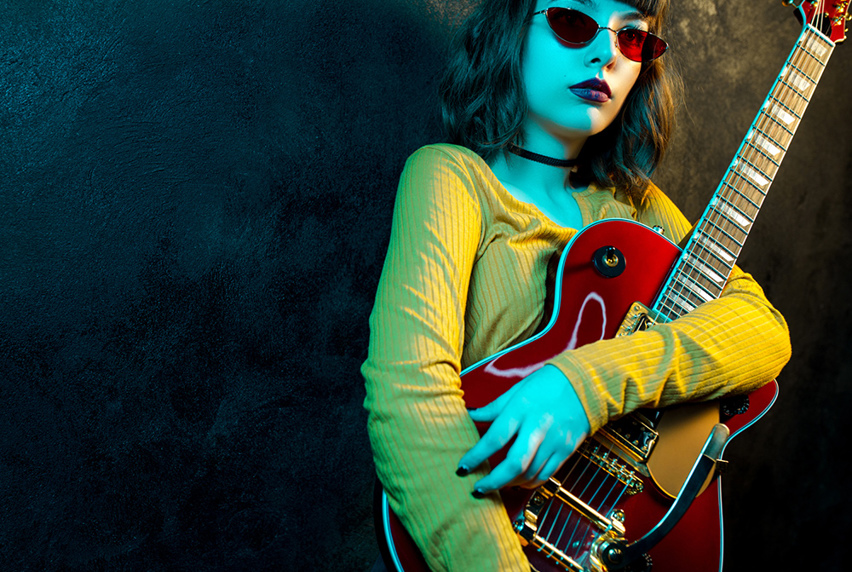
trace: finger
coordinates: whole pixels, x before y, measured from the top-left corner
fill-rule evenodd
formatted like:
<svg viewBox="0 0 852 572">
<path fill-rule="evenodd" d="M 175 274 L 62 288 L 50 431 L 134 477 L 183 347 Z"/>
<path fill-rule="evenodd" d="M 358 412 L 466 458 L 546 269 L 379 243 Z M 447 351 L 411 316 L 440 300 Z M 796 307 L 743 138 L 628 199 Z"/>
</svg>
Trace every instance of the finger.
<svg viewBox="0 0 852 572">
<path fill-rule="evenodd" d="M 530 483 L 534 483 L 541 480 L 539 476 L 552 456 L 551 451 L 548 450 L 546 446 L 546 442 L 543 441 L 539 446 L 533 459 L 524 473 L 519 479 L 520 480 L 519 485 L 524 486 Z"/>
<path fill-rule="evenodd" d="M 542 468 L 538 476 L 538 479 L 542 484 L 555 475 L 570 458 L 563 458 L 559 456 L 552 456 Z"/>
<path fill-rule="evenodd" d="M 521 429 L 517 438 L 507 453 L 506 458 L 499 464 L 485 477 L 475 484 L 475 489 L 481 492 L 486 493 L 520 481 L 524 483 L 527 479 L 521 477 L 527 470 L 535 457 L 544 438 L 545 432 L 543 428 L 536 426 L 529 428 L 525 425 Z"/>
<path fill-rule="evenodd" d="M 506 445 L 516 433 L 520 424 L 519 419 L 514 419 L 508 416 L 503 416 L 496 419 L 481 438 L 459 461 L 459 469 L 468 472 L 474 469 Z"/>
<path fill-rule="evenodd" d="M 499 397 L 483 407 L 469 410 L 469 414 L 474 421 L 485 422 L 496 419 L 519 389 L 521 383 L 517 383 Z"/>
</svg>

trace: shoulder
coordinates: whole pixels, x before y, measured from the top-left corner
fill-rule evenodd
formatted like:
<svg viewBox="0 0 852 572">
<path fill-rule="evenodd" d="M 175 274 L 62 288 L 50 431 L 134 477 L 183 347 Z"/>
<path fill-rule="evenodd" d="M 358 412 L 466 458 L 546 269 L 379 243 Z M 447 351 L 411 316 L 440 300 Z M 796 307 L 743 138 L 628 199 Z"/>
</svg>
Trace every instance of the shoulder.
<svg viewBox="0 0 852 572">
<path fill-rule="evenodd" d="M 422 168 L 437 168 L 453 165 L 473 172 L 482 171 L 486 163 L 475 152 L 465 147 L 444 143 L 425 145 L 417 150 L 406 160 L 406 169 L 411 167 Z"/>
<path fill-rule="evenodd" d="M 400 190 L 413 187 L 416 194 L 421 192 L 457 195 L 462 194 L 479 203 L 479 196 L 488 185 L 488 175 L 490 171 L 482 158 L 467 148 L 455 145 L 441 143 L 428 145 L 418 149 L 407 159 L 400 182 Z"/>
<path fill-rule="evenodd" d="M 477 221 L 481 216 L 481 195 L 485 186 L 484 163 L 481 158 L 472 151 L 463 147 L 446 144 L 434 144 L 422 147 L 415 151 L 407 160 L 399 182 L 397 197 L 397 208 L 403 207 L 407 210 L 424 208 L 433 213 L 437 212 L 459 218 L 463 217 L 470 221 Z"/>
</svg>

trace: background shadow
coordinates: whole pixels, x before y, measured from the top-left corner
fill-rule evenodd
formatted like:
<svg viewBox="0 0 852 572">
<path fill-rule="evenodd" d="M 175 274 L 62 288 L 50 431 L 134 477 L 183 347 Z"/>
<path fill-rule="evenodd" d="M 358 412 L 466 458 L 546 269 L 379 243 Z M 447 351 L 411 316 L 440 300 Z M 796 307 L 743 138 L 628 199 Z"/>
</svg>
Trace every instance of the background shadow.
<svg viewBox="0 0 852 572">
<path fill-rule="evenodd" d="M 8 570 L 366 570 L 377 556 L 371 514 L 372 469 L 359 368 L 367 350 L 367 321 L 386 246 L 396 183 L 405 158 L 419 146 L 442 139 L 435 92 L 450 34 L 470 6 L 461 0 L 249 1 L 7 0 L 0 26 L 0 535 L 0 558 Z M 852 209 L 848 75 L 852 52 L 843 44 L 836 51 L 741 259 L 791 323 L 795 357 L 780 379 L 782 397 L 766 418 L 730 446 L 725 484 L 727 571 L 803 566 L 821 570 L 840 570 L 842 542 L 825 541 L 825 533 L 852 529 L 843 490 L 850 461 L 834 451 L 850 429 L 848 223 Z M 679 0 L 669 38 L 688 87 L 686 106 L 672 152 L 654 180 L 694 219 L 701 213 L 799 32 L 790 10 L 776 3 Z"/>
</svg>

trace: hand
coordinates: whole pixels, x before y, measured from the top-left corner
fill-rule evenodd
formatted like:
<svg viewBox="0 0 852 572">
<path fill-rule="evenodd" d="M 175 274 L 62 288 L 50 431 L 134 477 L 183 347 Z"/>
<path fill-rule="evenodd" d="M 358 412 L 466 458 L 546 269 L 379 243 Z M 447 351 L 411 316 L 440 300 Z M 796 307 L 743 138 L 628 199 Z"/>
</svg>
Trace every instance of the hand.
<svg viewBox="0 0 852 572">
<path fill-rule="evenodd" d="M 472 419 L 478 422 L 493 422 L 477 444 L 466 453 L 459 462 L 459 474 L 464 475 L 474 469 L 516 437 L 504 460 L 485 477 L 475 484 L 474 496 L 480 496 L 508 485 L 538 486 L 553 475 L 589 434 L 590 424 L 580 401 L 570 382 L 557 367 L 546 365 L 521 381 L 490 404 L 469 412 Z"/>
</svg>

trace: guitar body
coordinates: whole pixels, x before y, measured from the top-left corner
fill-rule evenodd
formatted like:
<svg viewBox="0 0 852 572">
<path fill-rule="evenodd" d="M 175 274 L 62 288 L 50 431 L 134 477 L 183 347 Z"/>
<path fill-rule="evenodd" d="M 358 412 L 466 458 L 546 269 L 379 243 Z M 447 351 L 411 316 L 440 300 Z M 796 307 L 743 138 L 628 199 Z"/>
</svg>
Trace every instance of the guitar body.
<svg viewBox="0 0 852 572">
<path fill-rule="evenodd" d="M 489 403 L 558 354 L 602 339 L 614 338 L 635 301 L 650 307 L 682 251 L 672 242 L 647 227 L 629 220 L 606 220 L 588 226 L 575 236 L 560 258 L 554 296 L 554 314 L 543 332 L 463 371 L 461 379 L 467 408 L 479 408 Z M 600 464 L 577 452 L 555 477 L 603 515 L 621 511 L 627 540 L 636 540 L 653 528 L 665 515 L 714 424 L 719 422 L 718 402 L 674 407 L 670 432 L 666 430 L 667 412 L 655 426 L 660 435 L 649 459 L 634 463 L 639 467 L 633 471 L 641 492 L 629 493 L 612 475 L 602 474 Z M 710 478 L 687 512 L 670 533 L 650 551 L 654 572 L 717 572 L 721 566 L 722 542 L 721 500 L 719 478 Z M 377 528 L 386 543 L 385 558 L 389 568 L 407 572 L 429 569 L 382 494 L 377 511 Z M 565 516 L 566 510 L 556 520 L 543 517 L 538 529 L 561 530 L 558 546 L 585 569 L 591 570 L 590 553 L 599 532 L 577 515 Z M 778 386 L 773 382 L 750 395 L 749 410 L 726 421 L 733 436 L 765 413 L 774 401 Z M 535 491 L 509 487 L 500 491 L 510 519 L 514 522 L 522 515 Z M 600 259 L 601 248 L 614 248 L 624 263 L 617 275 L 608 278 L 592 260 Z M 530 544 L 524 549 L 534 568 L 542 572 L 564 570 Z M 595 435 L 585 443 L 614 450 L 611 441 L 593 442 Z M 492 466 L 501 460 L 503 451 L 491 459 Z M 597 490 L 615 491 L 605 499 Z M 477 428 L 484 434 L 486 424 Z"/>
<path fill-rule="evenodd" d="M 836 44 L 845 40 L 849 1 L 792 1 L 803 30 L 717 190 L 683 249 L 645 226 L 629 220 L 605 220 L 589 226 L 576 235 L 560 258 L 554 294 L 554 315 L 540 334 L 464 370 L 461 380 L 467 407 L 484 407 L 556 355 L 591 343 L 642 330 L 650 323 L 674 319 L 719 296 L 744 243 L 810 99 Z M 719 477 L 708 470 L 724 451 L 725 428 L 716 426 L 722 418 L 732 438 L 760 418 L 773 404 L 778 392 L 774 381 L 749 395 L 747 401 L 721 408 L 719 402 L 688 404 L 662 410 L 642 410 L 615 420 L 588 438 L 549 481 L 537 489 L 503 488 L 500 492 L 509 518 L 535 571 L 605 572 L 609 568 L 635 572 L 718 572 L 721 568 L 723 542 Z M 377 530 L 387 566 L 399 572 L 428 571 L 421 554 L 389 506 L 385 494 L 377 487 Z M 490 459 L 492 466 L 502 460 L 505 449 Z M 712 430 L 713 436 L 704 455 L 704 443 Z M 694 464 L 696 477 L 688 479 Z M 478 424 L 480 434 L 488 428 Z"/>
</svg>

